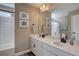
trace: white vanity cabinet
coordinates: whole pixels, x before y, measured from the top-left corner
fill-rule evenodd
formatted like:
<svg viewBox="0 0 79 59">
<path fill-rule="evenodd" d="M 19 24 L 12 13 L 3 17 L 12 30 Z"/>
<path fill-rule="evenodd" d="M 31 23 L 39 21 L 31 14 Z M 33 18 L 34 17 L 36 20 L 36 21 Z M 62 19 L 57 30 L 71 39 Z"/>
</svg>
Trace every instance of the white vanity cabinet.
<svg viewBox="0 0 79 59">
<path fill-rule="evenodd" d="M 37 56 L 72 56 L 72 55 L 64 51 L 54 47 L 40 41 L 35 39 L 31 38 L 31 49 L 33 53 Z"/>
<path fill-rule="evenodd" d="M 50 51 L 45 48 L 44 49 L 43 43 L 40 42 L 34 39 L 31 39 L 31 49 L 34 54 L 38 56 L 54 56 L 56 55 L 50 52 Z"/>
</svg>

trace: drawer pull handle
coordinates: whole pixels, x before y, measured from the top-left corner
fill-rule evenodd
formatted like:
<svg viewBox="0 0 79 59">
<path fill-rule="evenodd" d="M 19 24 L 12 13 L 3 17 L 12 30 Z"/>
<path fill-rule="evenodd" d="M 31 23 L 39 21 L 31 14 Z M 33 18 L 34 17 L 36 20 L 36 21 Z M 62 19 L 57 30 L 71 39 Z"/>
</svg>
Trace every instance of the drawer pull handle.
<svg viewBox="0 0 79 59">
<path fill-rule="evenodd" d="M 35 44 L 33 46 L 35 49 Z"/>
</svg>

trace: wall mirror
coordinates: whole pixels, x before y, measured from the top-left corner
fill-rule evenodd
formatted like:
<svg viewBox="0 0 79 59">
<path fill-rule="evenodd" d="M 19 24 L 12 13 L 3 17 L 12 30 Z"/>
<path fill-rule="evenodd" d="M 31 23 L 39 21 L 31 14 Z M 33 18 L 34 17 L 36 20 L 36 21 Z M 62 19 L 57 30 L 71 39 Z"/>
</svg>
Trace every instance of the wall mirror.
<svg viewBox="0 0 79 59">
<path fill-rule="evenodd" d="M 67 22 L 67 16 L 63 16 L 65 17 L 55 18 L 51 18 L 51 36 L 59 37 L 60 38 L 62 33 L 67 33 L 68 29 L 68 23 L 67 25 L 68 20 Z"/>
</svg>

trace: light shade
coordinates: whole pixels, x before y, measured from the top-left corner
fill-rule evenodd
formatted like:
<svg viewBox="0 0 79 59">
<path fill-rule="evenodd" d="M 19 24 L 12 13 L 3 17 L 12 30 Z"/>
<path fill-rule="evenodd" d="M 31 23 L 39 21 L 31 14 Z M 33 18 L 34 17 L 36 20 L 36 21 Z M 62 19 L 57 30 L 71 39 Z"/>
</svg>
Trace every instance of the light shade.
<svg viewBox="0 0 79 59">
<path fill-rule="evenodd" d="M 40 8 L 40 11 L 43 12 L 49 9 L 47 4 L 43 4 Z"/>
</svg>

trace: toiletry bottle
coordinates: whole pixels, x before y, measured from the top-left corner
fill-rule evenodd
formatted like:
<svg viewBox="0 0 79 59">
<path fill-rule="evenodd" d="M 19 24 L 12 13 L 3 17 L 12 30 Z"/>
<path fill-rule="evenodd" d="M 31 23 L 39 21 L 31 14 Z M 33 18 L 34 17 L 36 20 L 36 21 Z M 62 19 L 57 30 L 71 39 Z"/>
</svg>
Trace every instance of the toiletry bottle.
<svg viewBox="0 0 79 59">
<path fill-rule="evenodd" d="M 62 35 L 61 42 L 66 43 L 66 41 L 65 37 L 66 37 L 65 33 L 62 33 Z"/>
<path fill-rule="evenodd" d="M 65 43 L 66 43 L 68 39 L 67 34 L 65 36 Z"/>
<path fill-rule="evenodd" d="M 61 42 L 63 42 L 64 38 L 63 36 L 61 39 Z"/>
</svg>

